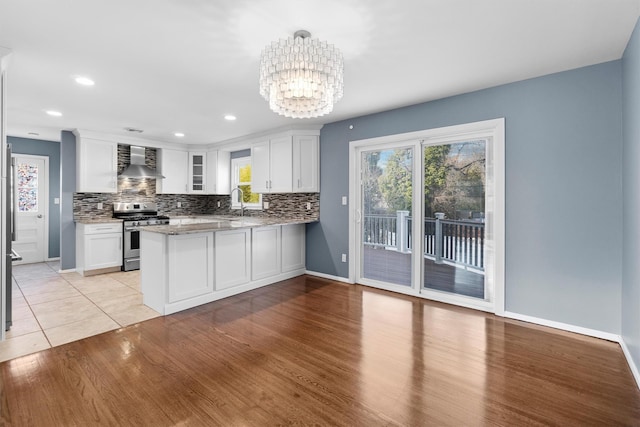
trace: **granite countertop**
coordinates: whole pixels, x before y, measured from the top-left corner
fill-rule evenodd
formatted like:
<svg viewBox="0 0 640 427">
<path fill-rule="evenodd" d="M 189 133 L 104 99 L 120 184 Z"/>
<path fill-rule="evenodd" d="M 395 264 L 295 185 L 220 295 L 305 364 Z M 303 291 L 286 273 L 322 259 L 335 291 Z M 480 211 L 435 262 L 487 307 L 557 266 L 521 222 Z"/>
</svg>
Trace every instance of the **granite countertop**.
<svg viewBox="0 0 640 427">
<path fill-rule="evenodd" d="M 142 228 L 143 231 L 171 235 L 176 235 L 197 233 L 228 230 L 242 228 L 248 228 L 283 225 L 312 223 L 317 221 L 316 219 L 300 218 L 274 218 L 252 217 L 229 217 L 207 216 L 193 216 L 191 217 L 172 217 L 172 220 L 180 220 L 181 224 L 163 225 Z"/>
<path fill-rule="evenodd" d="M 82 218 L 80 219 L 74 219 L 75 224 L 76 223 L 86 224 L 117 223 L 122 223 L 123 221 L 122 219 L 114 218 Z"/>
</svg>

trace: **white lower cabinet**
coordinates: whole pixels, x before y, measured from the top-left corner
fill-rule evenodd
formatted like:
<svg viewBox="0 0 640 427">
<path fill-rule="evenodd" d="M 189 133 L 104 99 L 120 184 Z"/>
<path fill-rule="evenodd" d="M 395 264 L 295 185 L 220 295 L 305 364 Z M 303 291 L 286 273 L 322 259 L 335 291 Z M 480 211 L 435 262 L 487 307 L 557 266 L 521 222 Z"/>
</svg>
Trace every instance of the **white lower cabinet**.
<svg viewBox="0 0 640 427">
<path fill-rule="evenodd" d="M 248 283 L 251 279 L 251 229 L 238 229 L 236 230 L 221 231 L 215 233 L 215 246 L 216 250 L 215 263 L 215 289 L 220 290 Z"/>
<path fill-rule="evenodd" d="M 214 282 L 214 233 L 203 233 L 168 236 L 168 274 L 170 283 L 180 284 L 169 288 L 168 300 L 171 303 L 207 294 L 213 292 Z"/>
<path fill-rule="evenodd" d="M 76 271 L 84 275 L 93 270 L 102 270 L 108 268 L 116 270 L 122 265 L 123 259 L 123 246 L 122 248 L 123 238 L 122 223 L 86 224 L 78 223 L 76 227 Z"/>
<path fill-rule="evenodd" d="M 305 246 L 305 235 L 306 229 L 304 224 L 282 225 L 281 237 L 282 255 L 282 272 L 288 272 L 305 268 L 306 264 Z"/>
<path fill-rule="evenodd" d="M 141 286 L 144 304 L 165 315 L 173 313 L 304 274 L 305 270 L 305 224 L 293 224 L 281 226 L 264 226 L 213 231 L 204 230 L 200 232 L 180 234 L 164 234 L 143 229 L 141 233 Z"/>
<path fill-rule="evenodd" d="M 281 270 L 281 226 L 273 226 L 269 227 L 261 227 L 252 229 L 252 280 L 258 280 L 279 274 Z"/>
</svg>

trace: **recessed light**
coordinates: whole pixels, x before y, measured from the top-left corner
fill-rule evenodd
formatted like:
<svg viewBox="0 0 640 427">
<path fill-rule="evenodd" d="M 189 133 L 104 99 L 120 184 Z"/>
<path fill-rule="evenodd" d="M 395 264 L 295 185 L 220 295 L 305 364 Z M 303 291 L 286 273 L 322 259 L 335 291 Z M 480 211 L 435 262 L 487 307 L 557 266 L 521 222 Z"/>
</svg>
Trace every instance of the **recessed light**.
<svg viewBox="0 0 640 427">
<path fill-rule="evenodd" d="M 51 110 L 47 110 L 46 113 L 47 114 L 51 116 L 57 117 L 61 117 L 62 115 L 62 113 L 58 111 Z"/>
<path fill-rule="evenodd" d="M 75 78 L 75 82 L 81 85 L 86 86 L 91 86 L 95 85 L 95 82 L 91 79 L 87 77 L 82 76 L 78 76 Z"/>
<path fill-rule="evenodd" d="M 175 131 L 174 136 L 181 138 L 185 136 L 185 134 L 180 132 L 176 132 Z"/>
<path fill-rule="evenodd" d="M 236 116 L 229 114 L 228 114 L 224 116 L 224 119 L 229 121 L 233 121 L 236 120 Z"/>
</svg>

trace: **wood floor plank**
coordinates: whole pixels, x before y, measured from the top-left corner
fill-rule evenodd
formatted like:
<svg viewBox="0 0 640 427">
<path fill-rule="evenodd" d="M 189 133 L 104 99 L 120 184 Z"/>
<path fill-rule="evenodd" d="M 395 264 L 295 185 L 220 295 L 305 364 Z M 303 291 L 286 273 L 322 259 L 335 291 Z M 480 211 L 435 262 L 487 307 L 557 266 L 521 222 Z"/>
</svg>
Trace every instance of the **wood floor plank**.
<svg viewBox="0 0 640 427">
<path fill-rule="evenodd" d="M 640 425 L 640 393 L 618 344 L 403 295 L 307 276 L 303 276 L 171 315 L 161 317 L 0 364 L 0 426 L 115 425 L 165 426 L 178 425 L 323 425 L 340 426 L 505 425 Z"/>
</svg>

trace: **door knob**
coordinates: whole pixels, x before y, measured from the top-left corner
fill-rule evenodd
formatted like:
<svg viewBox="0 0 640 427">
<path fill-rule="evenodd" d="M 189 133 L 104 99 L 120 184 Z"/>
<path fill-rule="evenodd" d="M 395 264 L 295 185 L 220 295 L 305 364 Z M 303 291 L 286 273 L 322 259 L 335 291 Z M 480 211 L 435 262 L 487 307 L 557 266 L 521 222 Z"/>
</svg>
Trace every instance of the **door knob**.
<svg viewBox="0 0 640 427">
<path fill-rule="evenodd" d="M 37 218 L 41 218 L 44 216 L 42 214 L 38 214 L 37 217 Z"/>
</svg>

